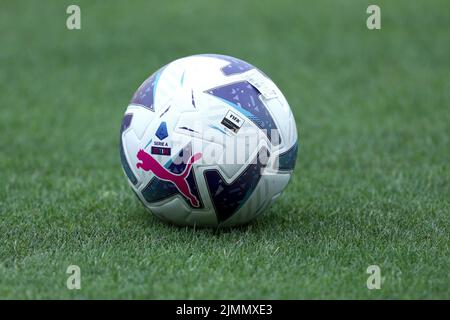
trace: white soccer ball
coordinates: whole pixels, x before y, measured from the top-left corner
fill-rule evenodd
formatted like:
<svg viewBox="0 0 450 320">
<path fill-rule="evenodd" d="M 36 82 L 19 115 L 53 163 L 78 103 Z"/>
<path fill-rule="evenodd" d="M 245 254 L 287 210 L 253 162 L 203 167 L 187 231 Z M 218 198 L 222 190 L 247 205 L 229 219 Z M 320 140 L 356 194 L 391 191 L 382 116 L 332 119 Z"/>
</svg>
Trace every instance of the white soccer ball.
<svg viewBox="0 0 450 320">
<path fill-rule="evenodd" d="M 127 108 L 121 125 L 120 152 L 122 167 L 133 190 L 146 208 L 161 219 L 180 225 L 215 226 L 233 226 L 247 223 L 262 213 L 282 192 L 288 183 L 295 165 L 298 147 L 296 124 L 289 105 L 282 93 L 266 75 L 253 66 L 239 59 L 222 55 L 204 54 L 182 58 L 168 64 L 149 77 L 137 90 Z"/>
</svg>

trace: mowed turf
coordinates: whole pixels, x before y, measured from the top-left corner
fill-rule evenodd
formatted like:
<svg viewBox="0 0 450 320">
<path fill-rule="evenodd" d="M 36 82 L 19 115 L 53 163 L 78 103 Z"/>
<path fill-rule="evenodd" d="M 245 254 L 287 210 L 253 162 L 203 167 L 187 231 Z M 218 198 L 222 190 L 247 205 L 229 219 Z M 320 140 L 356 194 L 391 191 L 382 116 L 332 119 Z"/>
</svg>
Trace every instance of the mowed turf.
<svg viewBox="0 0 450 320">
<path fill-rule="evenodd" d="M 450 5 L 448 1 L 376 1 L 382 9 L 382 30 L 370 32 L 366 27 L 368 1 L 263 1 L 75 1 L 81 6 L 82 31 L 66 30 L 66 7 L 74 1 L 0 1 L 0 298 L 217 298 L 221 299 L 274 298 L 450 298 L 450 152 L 449 147 L 450 125 Z M 118 144 L 120 121 L 131 96 L 143 80 L 161 66 L 177 58 L 198 53 L 220 53 L 239 57 L 263 69 L 283 90 L 296 117 L 300 142 L 297 165 L 289 187 L 265 215 L 247 227 L 225 230 L 179 228 L 162 223 L 143 208 L 129 188 L 120 166 Z M 380 291 L 366 289 L 368 265 L 379 265 L 383 279 Z M 66 268 L 73 264 L 81 267 L 81 290 L 66 289 Z"/>
</svg>

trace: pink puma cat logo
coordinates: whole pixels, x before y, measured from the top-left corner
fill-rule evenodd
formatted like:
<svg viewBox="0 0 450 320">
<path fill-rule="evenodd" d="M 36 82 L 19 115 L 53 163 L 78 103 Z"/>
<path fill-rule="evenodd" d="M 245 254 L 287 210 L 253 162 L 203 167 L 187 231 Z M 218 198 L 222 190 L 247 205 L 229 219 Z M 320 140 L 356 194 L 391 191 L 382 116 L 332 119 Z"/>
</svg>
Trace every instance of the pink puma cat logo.
<svg viewBox="0 0 450 320">
<path fill-rule="evenodd" d="M 190 172 L 193 163 L 201 158 L 202 154 L 201 153 L 197 153 L 191 156 L 183 172 L 179 174 L 175 174 L 171 172 L 165 168 L 155 159 L 149 154 L 142 149 L 140 149 L 137 154 L 137 158 L 142 162 L 138 162 L 136 166 L 146 171 L 150 171 L 154 173 L 156 177 L 162 180 L 172 182 L 183 195 L 188 198 L 192 206 L 199 207 L 199 202 L 195 195 L 191 193 L 190 187 L 186 180 L 186 179 Z"/>
</svg>

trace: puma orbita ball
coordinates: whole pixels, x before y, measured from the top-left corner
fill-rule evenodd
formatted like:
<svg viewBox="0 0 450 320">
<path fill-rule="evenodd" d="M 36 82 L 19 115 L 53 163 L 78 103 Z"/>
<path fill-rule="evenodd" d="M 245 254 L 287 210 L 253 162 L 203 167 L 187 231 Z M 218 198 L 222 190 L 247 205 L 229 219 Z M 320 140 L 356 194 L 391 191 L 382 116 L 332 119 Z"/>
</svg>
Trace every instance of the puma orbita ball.
<svg viewBox="0 0 450 320">
<path fill-rule="evenodd" d="M 131 187 L 144 206 L 161 219 L 181 226 L 233 226 L 247 223 L 262 214 L 285 189 L 295 166 L 298 148 L 296 123 L 287 101 L 276 85 L 261 71 L 245 61 L 225 55 L 203 54 L 178 59 L 161 68 L 144 81 L 132 97 L 123 117 L 120 133 L 120 155 L 122 167 Z"/>
</svg>

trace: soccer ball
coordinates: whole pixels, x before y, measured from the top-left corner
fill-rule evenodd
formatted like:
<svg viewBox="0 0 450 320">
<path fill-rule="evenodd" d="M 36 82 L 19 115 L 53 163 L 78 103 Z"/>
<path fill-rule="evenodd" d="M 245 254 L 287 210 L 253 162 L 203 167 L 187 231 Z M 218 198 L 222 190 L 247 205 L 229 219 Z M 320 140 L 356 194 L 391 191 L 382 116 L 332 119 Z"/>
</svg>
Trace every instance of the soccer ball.
<svg viewBox="0 0 450 320">
<path fill-rule="evenodd" d="M 282 192 L 288 183 L 295 165 L 298 149 L 296 124 L 288 103 L 279 89 L 263 72 L 248 63 L 233 57 L 213 54 L 204 54 L 181 58 L 166 65 L 149 77 L 136 91 L 127 108 L 122 122 L 120 136 L 120 156 L 123 169 L 131 187 L 145 207 L 161 219 L 180 225 L 215 226 L 233 226 L 247 223 L 261 214 Z"/>
</svg>

